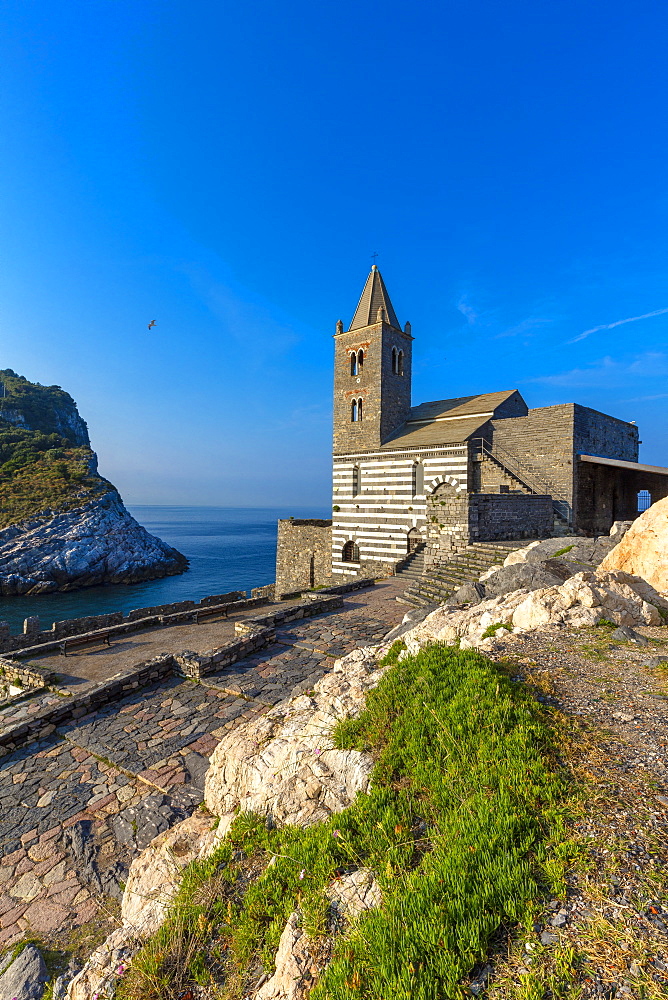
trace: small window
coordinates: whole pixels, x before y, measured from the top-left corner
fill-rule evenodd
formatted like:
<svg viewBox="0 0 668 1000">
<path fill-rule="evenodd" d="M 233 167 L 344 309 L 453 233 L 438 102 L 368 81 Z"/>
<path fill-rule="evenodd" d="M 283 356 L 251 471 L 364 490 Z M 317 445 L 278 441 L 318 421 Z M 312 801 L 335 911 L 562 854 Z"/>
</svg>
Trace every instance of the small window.
<svg viewBox="0 0 668 1000">
<path fill-rule="evenodd" d="M 424 466 L 420 463 L 416 463 L 413 465 L 412 490 L 414 496 L 420 495 L 424 494 Z"/>
<path fill-rule="evenodd" d="M 352 540 L 345 543 L 342 552 L 342 562 L 349 563 L 355 563 L 359 562 L 359 548 Z"/>
<path fill-rule="evenodd" d="M 392 373 L 397 375 L 397 349 L 393 347 L 392 352 Z"/>
<path fill-rule="evenodd" d="M 352 492 L 353 496 L 358 495 L 360 491 L 360 466 L 354 466 L 352 470 Z"/>
<path fill-rule="evenodd" d="M 360 397 L 357 402 L 357 420 L 362 422 L 363 414 L 363 401 Z"/>
<path fill-rule="evenodd" d="M 357 400 L 353 400 L 351 406 L 351 422 L 356 422 L 358 418 L 357 413 Z"/>
<path fill-rule="evenodd" d="M 358 369 L 357 354 L 353 351 L 350 356 L 350 366 L 351 370 L 350 372 L 351 376 L 356 376 L 358 373 Z"/>
<path fill-rule="evenodd" d="M 315 556 L 311 555 L 310 559 L 309 568 L 309 580 L 311 588 L 315 587 Z"/>
<path fill-rule="evenodd" d="M 364 353 L 362 349 L 359 349 L 357 356 L 357 373 L 361 375 L 364 361 Z"/>
<path fill-rule="evenodd" d="M 397 375 L 403 375 L 403 364 L 404 352 L 399 350 L 397 357 Z"/>
<path fill-rule="evenodd" d="M 652 498 L 650 492 L 646 490 L 640 490 L 637 495 L 637 509 L 640 514 L 645 511 L 652 505 Z"/>
</svg>

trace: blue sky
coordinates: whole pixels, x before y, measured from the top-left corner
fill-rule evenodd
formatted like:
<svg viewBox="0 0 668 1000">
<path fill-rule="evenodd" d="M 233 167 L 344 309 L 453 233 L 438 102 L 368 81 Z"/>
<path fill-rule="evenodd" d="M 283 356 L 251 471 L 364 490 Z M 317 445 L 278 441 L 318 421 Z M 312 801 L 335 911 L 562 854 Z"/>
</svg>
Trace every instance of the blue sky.
<svg viewBox="0 0 668 1000">
<path fill-rule="evenodd" d="M 200 0 L 5 0 L 0 10 L 0 211 L 2 215 L 0 286 L 0 366 L 71 391 L 89 425 L 101 467 L 131 503 L 325 504 L 329 503 L 332 335 L 337 318 L 349 321 L 375 252 L 400 319 L 412 322 L 415 354 L 414 401 L 518 387 L 531 407 L 577 401 L 640 424 L 643 461 L 668 465 L 668 330 L 667 7 L 659 3 L 507 1 L 334 3 Z"/>
</svg>

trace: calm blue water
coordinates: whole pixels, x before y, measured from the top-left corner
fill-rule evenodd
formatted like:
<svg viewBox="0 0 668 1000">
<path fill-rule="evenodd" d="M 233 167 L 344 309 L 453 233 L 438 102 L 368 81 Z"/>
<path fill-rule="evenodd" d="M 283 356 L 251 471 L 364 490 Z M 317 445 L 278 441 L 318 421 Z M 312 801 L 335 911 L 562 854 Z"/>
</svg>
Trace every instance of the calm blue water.
<svg viewBox="0 0 668 1000">
<path fill-rule="evenodd" d="M 175 547 L 190 559 L 190 569 L 184 574 L 144 583 L 86 588 L 78 591 L 32 597 L 0 598 L 0 620 L 9 621 L 13 634 L 22 630 L 23 619 L 38 614 L 44 627 L 48 627 L 56 620 L 167 603 L 187 599 L 197 600 L 204 596 L 235 590 L 246 590 L 275 581 L 276 519 L 290 517 L 329 517 L 332 513 L 326 508 L 249 508 L 128 506 L 129 511 L 149 531 Z"/>
</svg>

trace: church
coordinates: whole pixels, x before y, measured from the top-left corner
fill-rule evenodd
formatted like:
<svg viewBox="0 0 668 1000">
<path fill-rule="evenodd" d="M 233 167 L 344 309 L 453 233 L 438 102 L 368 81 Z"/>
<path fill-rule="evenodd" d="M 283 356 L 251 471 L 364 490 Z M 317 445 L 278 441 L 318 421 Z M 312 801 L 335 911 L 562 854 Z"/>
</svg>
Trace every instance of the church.
<svg viewBox="0 0 668 1000">
<path fill-rule="evenodd" d="M 411 382 L 413 338 L 410 322 L 400 323 L 379 269 L 373 265 L 348 328 L 339 319 L 334 337 L 333 476 L 332 521 L 279 521 L 276 594 L 331 582 L 340 583 L 356 578 L 391 575 L 411 551 L 426 544 L 432 566 L 475 542 L 542 537 L 571 533 L 594 535 L 607 533 L 615 520 L 631 520 L 651 503 L 668 495 L 668 468 L 640 464 L 638 426 L 574 403 L 530 409 L 517 388 L 412 404 Z"/>
</svg>

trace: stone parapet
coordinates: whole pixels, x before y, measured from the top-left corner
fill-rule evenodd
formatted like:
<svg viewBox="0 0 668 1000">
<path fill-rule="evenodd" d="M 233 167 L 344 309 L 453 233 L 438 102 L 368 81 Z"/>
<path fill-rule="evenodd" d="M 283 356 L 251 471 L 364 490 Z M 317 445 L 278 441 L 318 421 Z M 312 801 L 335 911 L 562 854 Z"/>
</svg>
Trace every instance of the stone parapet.
<svg viewBox="0 0 668 1000">
<path fill-rule="evenodd" d="M 255 606 L 246 599 L 246 591 L 236 591 L 225 594 L 209 596 L 201 599 L 198 603 L 194 601 L 183 601 L 144 608 L 134 609 L 125 614 L 120 611 L 97 615 L 65 620 L 53 623 L 50 629 L 40 630 L 38 617 L 26 618 L 23 635 L 12 636 L 8 625 L 4 622 L 0 622 L 0 653 L 24 651 L 27 656 L 32 647 L 47 646 L 65 638 L 89 634 L 102 629 L 106 630 L 119 626 L 140 622 L 140 628 L 152 624 L 172 623 L 177 621 L 176 615 L 195 612 L 201 608 L 223 607 L 233 603 L 237 609 Z"/>
<path fill-rule="evenodd" d="M 171 614 L 156 614 L 141 618 L 136 618 L 82 632 L 70 632 L 57 639 L 53 639 L 53 632 L 41 632 L 37 643 L 13 651 L 13 658 L 26 658 L 60 651 L 63 643 L 68 639 L 75 639 L 83 644 L 87 641 L 101 641 L 131 632 L 147 628 L 173 625 L 196 620 L 206 607 L 206 614 L 222 614 L 262 606 L 269 602 L 265 598 L 259 597 L 235 601 L 218 605 L 196 605 L 192 602 L 180 602 L 178 603 L 192 605 L 185 610 L 181 610 Z M 111 618 L 115 616 L 97 616 L 103 618 Z M 92 619 L 80 619 L 79 621 L 89 621 Z M 31 637 L 34 643 L 35 634 Z M 40 638 L 47 635 L 48 639 Z M 172 604 L 163 607 L 173 607 Z"/>
</svg>

